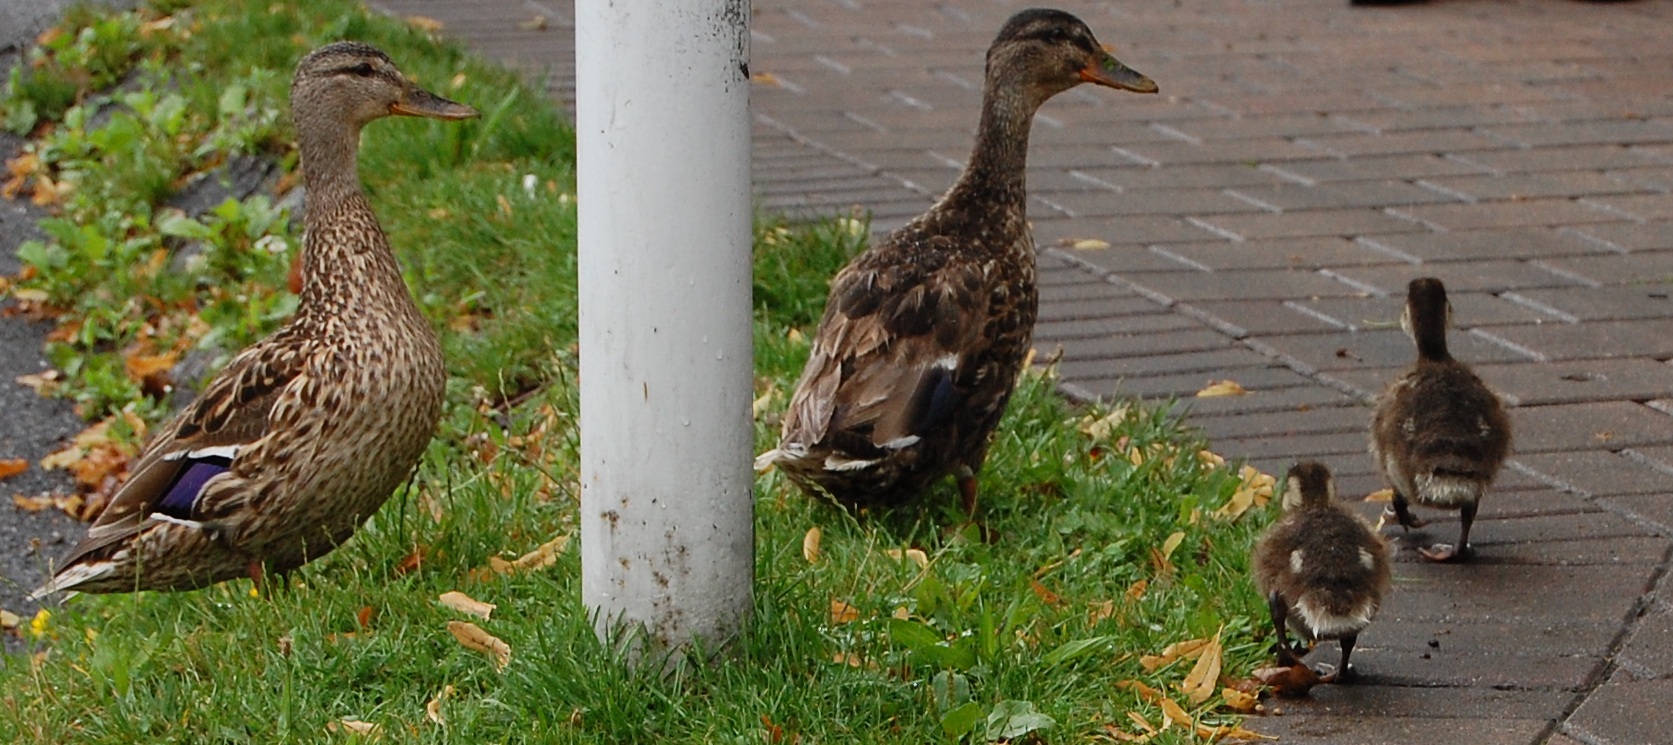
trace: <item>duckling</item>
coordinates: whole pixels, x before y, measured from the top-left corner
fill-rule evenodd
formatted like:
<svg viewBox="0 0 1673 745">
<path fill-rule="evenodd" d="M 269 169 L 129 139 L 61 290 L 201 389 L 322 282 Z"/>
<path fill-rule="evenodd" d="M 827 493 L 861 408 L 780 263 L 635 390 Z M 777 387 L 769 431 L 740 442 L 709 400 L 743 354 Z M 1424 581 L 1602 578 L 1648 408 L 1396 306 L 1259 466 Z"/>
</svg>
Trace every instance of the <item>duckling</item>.
<svg viewBox="0 0 1673 745">
<path fill-rule="evenodd" d="M 812 349 L 783 419 L 780 443 L 755 461 L 760 470 L 776 464 L 805 491 L 850 506 L 902 504 L 948 474 L 955 476 L 967 511 L 976 505 L 977 477 L 1029 349 L 1037 311 L 1034 246 L 1026 215 L 1025 165 L 1032 115 L 1046 100 L 1083 82 L 1140 93 L 1156 93 L 1158 85 L 1105 52 L 1083 21 L 1063 11 L 1036 9 L 1019 12 L 1006 22 L 989 49 L 978 135 L 966 168 L 954 186 L 925 213 L 875 243 L 836 274 Z"/>
<path fill-rule="evenodd" d="M 1394 492 L 1388 513 L 1407 529 L 1426 525 L 1411 513 L 1409 503 L 1460 511 L 1460 531 L 1457 545 L 1439 544 L 1418 550 L 1428 560 L 1442 562 L 1468 559 L 1471 527 L 1482 495 L 1508 455 L 1512 440 L 1510 421 L 1499 398 L 1463 363 L 1450 356 L 1445 336 L 1453 314 L 1442 282 L 1434 277 L 1411 280 L 1401 324 L 1418 348 L 1415 366 L 1390 385 L 1378 401 L 1370 437 L 1370 453 Z"/>
<path fill-rule="evenodd" d="M 382 51 L 365 44 L 339 41 L 312 52 L 299 61 L 291 92 L 306 199 L 299 308 L 283 328 L 239 353 L 174 420 L 159 429 L 131 468 L 131 474 L 52 578 L 32 594 L 36 598 L 60 591 L 104 593 L 149 590 L 190 590 L 246 575 L 263 584 L 325 554 L 349 538 L 411 473 L 434 433 L 442 408 L 446 369 L 437 337 L 411 298 L 388 242 L 361 188 L 356 162 L 361 127 L 389 114 L 454 120 L 477 116 L 475 109 L 436 96 L 412 83 Z"/>
<path fill-rule="evenodd" d="M 1348 662 L 1359 633 L 1367 627 L 1376 614 L 1392 581 L 1388 545 L 1369 525 L 1335 501 L 1335 490 L 1330 470 L 1320 463 L 1309 461 L 1294 465 L 1288 472 L 1282 500 L 1283 515 L 1260 538 L 1252 554 L 1256 585 L 1266 597 L 1277 641 L 1277 659 L 1282 666 L 1303 665 L 1297 651 L 1289 645 L 1286 629 L 1293 630 L 1306 641 L 1337 639 L 1341 654 L 1339 667 L 1321 679 L 1325 682 L 1346 681 L 1351 674 Z"/>
</svg>

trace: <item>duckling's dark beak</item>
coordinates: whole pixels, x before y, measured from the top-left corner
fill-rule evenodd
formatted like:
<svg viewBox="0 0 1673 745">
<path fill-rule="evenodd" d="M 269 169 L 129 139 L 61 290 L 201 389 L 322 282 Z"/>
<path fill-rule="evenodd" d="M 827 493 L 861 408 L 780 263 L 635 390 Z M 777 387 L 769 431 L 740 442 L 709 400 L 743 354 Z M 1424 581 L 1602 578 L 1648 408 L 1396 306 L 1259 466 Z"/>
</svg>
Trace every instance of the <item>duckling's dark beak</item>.
<svg viewBox="0 0 1673 745">
<path fill-rule="evenodd" d="M 1101 58 L 1079 71 L 1079 76 L 1083 81 L 1114 88 L 1141 93 L 1157 93 L 1160 87 L 1148 77 L 1128 67 L 1108 53 L 1103 53 Z"/>
<path fill-rule="evenodd" d="M 400 99 L 389 106 L 389 112 L 393 115 L 422 117 L 446 120 L 458 120 L 479 117 L 479 112 L 472 107 L 440 97 L 415 85 L 409 85 L 403 93 Z"/>
</svg>

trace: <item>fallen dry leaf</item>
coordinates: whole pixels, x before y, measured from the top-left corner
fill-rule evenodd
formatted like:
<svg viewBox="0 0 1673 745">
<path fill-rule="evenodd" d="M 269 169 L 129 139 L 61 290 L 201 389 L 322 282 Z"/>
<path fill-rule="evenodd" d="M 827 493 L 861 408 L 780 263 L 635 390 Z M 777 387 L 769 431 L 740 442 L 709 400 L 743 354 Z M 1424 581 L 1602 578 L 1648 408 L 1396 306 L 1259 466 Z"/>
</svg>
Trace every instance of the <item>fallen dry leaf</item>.
<svg viewBox="0 0 1673 745">
<path fill-rule="evenodd" d="M 466 614 L 478 617 L 484 620 L 489 620 L 492 612 L 496 609 L 497 605 L 476 600 L 459 591 L 450 591 L 438 596 L 438 602 L 444 606 Z"/>
<path fill-rule="evenodd" d="M 1394 492 L 1390 487 L 1370 493 L 1362 501 L 1369 502 L 1376 502 L 1381 503 L 1392 502 Z"/>
<path fill-rule="evenodd" d="M 343 720 L 328 722 L 326 727 L 329 732 L 340 733 L 369 737 L 380 737 L 382 733 L 381 726 L 373 723 L 352 719 L 343 719 Z"/>
<path fill-rule="evenodd" d="M 832 599 L 830 603 L 829 616 L 831 624 L 844 624 L 858 620 L 860 616 L 858 609 L 852 605 L 844 601 Z"/>
<path fill-rule="evenodd" d="M 548 29 L 548 19 L 543 15 L 538 15 L 529 20 L 519 21 L 517 25 L 519 29 L 533 31 L 538 30 L 542 31 Z"/>
<path fill-rule="evenodd" d="M 1085 238 L 1074 240 L 1071 245 L 1072 248 L 1078 250 L 1100 250 L 1110 248 L 1111 244 L 1104 240 L 1093 238 Z"/>
<path fill-rule="evenodd" d="M 1167 646 L 1160 655 L 1145 655 L 1140 658 L 1141 665 L 1147 672 L 1151 672 L 1160 667 L 1181 659 L 1195 659 L 1209 643 L 1210 639 L 1192 639 L 1174 643 Z"/>
<path fill-rule="evenodd" d="M 1112 599 L 1100 602 L 1090 604 L 1088 612 L 1088 626 L 1095 626 L 1099 623 L 1116 615 L 1116 604 Z"/>
<path fill-rule="evenodd" d="M 1259 697 L 1255 694 L 1226 686 L 1221 693 L 1225 706 L 1239 713 L 1250 714 L 1256 713 L 1260 710 Z"/>
<path fill-rule="evenodd" d="M 1194 396 L 1205 398 L 1217 397 L 1240 396 L 1249 393 L 1244 387 L 1235 381 L 1227 379 L 1212 382 L 1197 392 Z"/>
<path fill-rule="evenodd" d="M 135 353 L 123 355 L 124 367 L 129 378 L 135 381 L 148 384 L 157 380 L 175 367 L 179 359 L 178 355 L 174 353 L 155 354 Z"/>
<path fill-rule="evenodd" d="M 1222 667 L 1222 645 L 1219 631 L 1202 649 L 1192 669 L 1179 687 L 1193 706 L 1200 705 L 1214 695 Z"/>
<path fill-rule="evenodd" d="M 458 621 L 449 621 L 447 627 L 449 631 L 461 645 L 469 649 L 489 654 L 495 661 L 496 668 L 503 670 L 510 662 L 512 651 L 508 644 L 485 631 L 474 623 Z"/>
<path fill-rule="evenodd" d="M 1317 673 L 1304 664 L 1302 665 L 1265 667 L 1257 669 L 1251 674 L 1253 678 L 1269 688 L 1277 695 L 1284 697 L 1306 696 L 1310 689 L 1321 682 Z"/>
<path fill-rule="evenodd" d="M 929 562 L 927 555 L 923 550 L 914 548 L 904 550 L 898 549 L 885 549 L 884 554 L 896 560 L 908 560 L 915 564 L 921 568 L 927 568 Z"/>
<path fill-rule="evenodd" d="M 782 85 L 781 81 L 773 74 L 768 72 L 759 72 L 751 74 L 750 78 L 751 82 L 770 86 L 777 87 Z"/>
<path fill-rule="evenodd" d="M 16 614 L 0 608 L 0 629 L 7 630 L 16 629 L 21 623 L 21 617 Z"/>
<path fill-rule="evenodd" d="M 435 33 L 444 29 L 444 23 L 437 19 L 425 16 L 417 15 L 410 15 L 405 18 L 406 22 L 411 26 L 420 30 L 431 33 Z"/>
<path fill-rule="evenodd" d="M 446 726 L 445 718 L 441 714 L 442 703 L 454 693 L 455 687 L 451 685 L 446 685 L 426 704 L 426 718 L 433 723 L 440 726 Z"/>
<path fill-rule="evenodd" d="M 1142 700 L 1148 703 L 1155 704 L 1166 698 L 1166 694 L 1137 680 L 1124 680 L 1116 683 L 1117 688 L 1131 690 L 1138 694 Z"/>
<path fill-rule="evenodd" d="M 1042 602 L 1051 607 L 1060 607 L 1064 602 L 1061 597 L 1038 580 L 1030 579 L 1030 585 L 1031 589 Z"/>
<path fill-rule="evenodd" d="M 30 463 L 25 459 L 5 459 L 0 461 L 0 479 L 8 478 L 26 472 Z"/>
<path fill-rule="evenodd" d="M 1158 703 L 1163 713 L 1165 724 L 1179 724 L 1189 728 L 1194 727 L 1194 722 L 1188 713 L 1176 702 L 1169 698 L 1164 697 Z"/>
<path fill-rule="evenodd" d="M 1185 538 L 1185 532 L 1177 531 L 1168 536 L 1159 549 L 1154 547 L 1150 549 L 1152 563 L 1158 574 L 1169 574 L 1175 567 L 1171 561 L 1171 556 Z"/>
<path fill-rule="evenodd" d="M 803 538 L 802 545 L 802 552 L 805 560 L 810 564 L 818 563 L 820 555 L 822 532 L 818 525 L 808 529 Z"/>
<path fill-rule="evenodd" d="M 507 561 L 498 557 L 490 557 L 490 567 L 495 574 L 502 574 L 540 570 L 553 565 L 562 553 L 570 539 L 569 535 L 562 535 L 547 542 L 513 561 Z"/>
<path fill-rule="evenodd" d="M 1102 416 L 1088 415 L 1081 420 L 1079 427 L 1080 431 L 1094 441 L 1103 441 L 1109 439 L 1110 435 L 1128 418 L 1129 410 L 1127 406 L 1121 405 L 1115 407 Z"/>
</svg>

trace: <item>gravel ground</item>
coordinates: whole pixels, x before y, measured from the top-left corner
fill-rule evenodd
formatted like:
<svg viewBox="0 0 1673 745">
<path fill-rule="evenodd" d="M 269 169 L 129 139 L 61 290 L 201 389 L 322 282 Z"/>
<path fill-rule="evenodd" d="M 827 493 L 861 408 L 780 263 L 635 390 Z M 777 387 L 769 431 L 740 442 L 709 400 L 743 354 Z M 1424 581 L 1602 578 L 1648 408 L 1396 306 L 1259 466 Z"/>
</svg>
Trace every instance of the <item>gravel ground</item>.
<svg viewBox="0 0 1673 745">
<path fill-rule="evenodd" d="M 15 318 L 0 318 L 0 459 L 23 458 L 32 462 L 28 472 L 0 482 L 0 607 L 28 618 L 37 607 L 24 599 L 30 589 L 38 585 L 50 561 L 57 559 L 81 534 L 84 528 L 58 511 L 24 512 L 12 506 L 10 496 L 71 489 L 70 480 L 61 472 L 44 472 L 33 464 L 83 427 L 68 401 L 41 398 L 31 390 L 14 382 L 19 375 L 38 373 L 48 366 L 41 353 L 48 326 Z M 71 0 L 0 0 L 0 78 L 9 72 L 30 40 L 58 17 Z M 37 234 L 35 223 L 43 213 L 24 203 L 0 200 L 0 273 L 13 274 L 20 268 L 15 253 L 18 244 Z M 11 159 L 22 140 L 0 133 L 0 159 Z"/>
</svg>

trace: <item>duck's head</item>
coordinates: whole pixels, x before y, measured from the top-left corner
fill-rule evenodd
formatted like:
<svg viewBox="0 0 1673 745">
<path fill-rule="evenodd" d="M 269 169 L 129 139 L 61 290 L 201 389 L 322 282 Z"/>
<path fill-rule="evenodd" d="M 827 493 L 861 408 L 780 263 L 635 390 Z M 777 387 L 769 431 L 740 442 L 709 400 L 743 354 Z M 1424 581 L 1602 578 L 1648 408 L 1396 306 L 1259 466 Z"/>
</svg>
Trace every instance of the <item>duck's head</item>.
<svg viewBox="0 0 1673 745">
<path fill-rule="evenodd" d="M 364 43 L 344 41 L 326 45 L 310 53 L 299 62 L 292 87 L 292 108 L 299 127 L 312 122 L 346 123 L 356 128 L 376 119 L 390 115 L 415 116 L 447 120 L 472 118 L 479 114 L 474 108 L 438 96 L 411 82 L 381 50 Z"/>
<path fill-rule="evenodd" d="M 1040 101 L 1082 83 L 1089 83 L 1141 93 L 1154 93 L 1159 90 L 1156 82 L 1124 65 L 1101 46 L 1085 23 L 1075 16 L 1062 11 L 1049 9 L 1029 9 L 1015 14 L 1003 26 L 988 52 L 987 63 L 990 78 L 996 75 L 1022 78 L 1025 85 Z"/>
<path fill-rule="evenodd" d="M 1401 320 L 1402 329 L 1411 337 L 1417 346 L 1420 357 L 1438 360 L 1447 358 L 1446 333 L 1451 324 L 1452 310 L 1444 285 L 1438 278 L 1425 277 L 1412 280 L 1408 286 L 1408 294 Z"/>
<path fill-rule="evenodd" d="M 1289 469 L 1285 482 L 1285 489 L 1281 501 L 1284 511 L 1329 505 L 1334 499 L 1335 493 L 1332 475 L 1327 467 L 1315 461 L 1305 461 L 1296 464 Z"/>
</svg>

